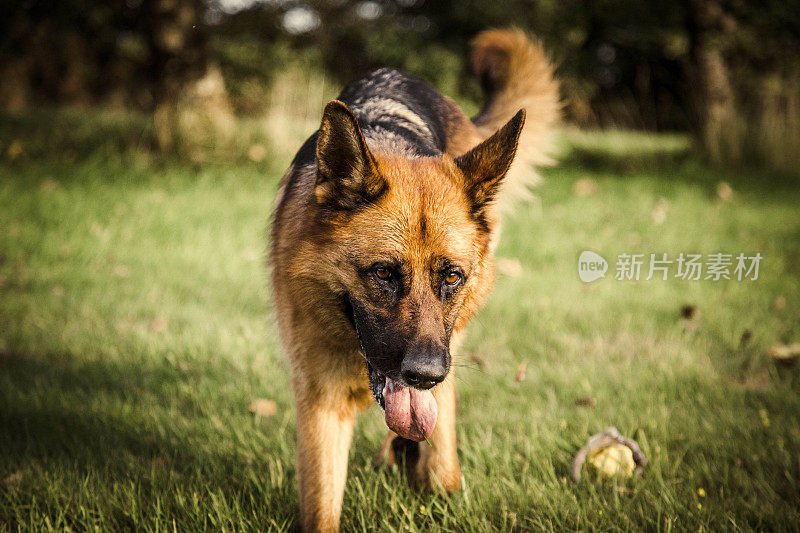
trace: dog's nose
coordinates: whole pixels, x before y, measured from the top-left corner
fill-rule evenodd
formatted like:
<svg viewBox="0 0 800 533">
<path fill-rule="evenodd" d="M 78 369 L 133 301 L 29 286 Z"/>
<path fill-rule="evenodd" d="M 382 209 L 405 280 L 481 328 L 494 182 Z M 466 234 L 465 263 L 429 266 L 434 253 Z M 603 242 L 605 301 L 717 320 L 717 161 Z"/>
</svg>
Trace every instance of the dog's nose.
<svg viewBox="0 0 800 533">
<path fill-rule="evenodd" d="M 448 371 L 447 358 L 446 354 L 438 355 L 429 354 L 413 356 L 409 354 L 403 360 L 401 366 L 401 375 L 404 381 L 409 385 L 416 388 L 425 390 L 431 388 L 444 380 Z"/>
</svg>

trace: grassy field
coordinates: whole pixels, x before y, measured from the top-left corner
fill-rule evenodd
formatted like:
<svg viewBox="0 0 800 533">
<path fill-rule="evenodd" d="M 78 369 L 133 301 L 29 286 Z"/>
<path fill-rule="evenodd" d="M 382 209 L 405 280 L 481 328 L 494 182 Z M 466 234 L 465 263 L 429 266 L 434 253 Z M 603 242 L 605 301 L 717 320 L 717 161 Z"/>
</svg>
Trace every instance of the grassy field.
<svg viewBox="0 0 800 533">
<path fill-rule="evenodd" d="M 376 406 L 362 416 L 356 430 L 343 511 L 345 531 L 376 530 L 796 530 L 800 525 L 800 371 L 775 366 L 766 353 L 771 345 L 800 341 L 800 179 L 747 171 L 713 172 L 693 159 L 682 139 L 572 133 L 565 139 L 562 166 L 548 170 L 537 200 L 508 215 L 498 255 L 509 260 L 486 307 L 472 324 L 457 370 L 461 396 L 459 435 L 465 490 L 449 499 L 410 491 L 396 472 L 374 471 L 370 461 L 386 430 Z M 59 114 L 0 119 L 0 530 L 279 530 L 296 528 L 295 421 L 285 361 L 277 341 L 263 261 L 266 228 L 285 153 L 256 164 L 244 157 L 191 165 L 176 160 L 159 163 L 147 155 L 135 124 Z M 614 260 L 621 253 L 762 253 L 757 281 L 614 281 Z M 578 485 L 567 480 L 571 458 L 589 436 L 611 425 L 638 441 L 651 463 L 639 479 L 606 481 L 587 474 Z M 577 278 L 577 257 L 582 250 L 595 250 L 612 263 L 605 279 L 586 285 Z M 258 397 L 276 401 L 278 411 L 268 418 L 255 418 L 247 406 Z M 682 322 L 680 309 L 687 304 L 697 308 L 696 318 Z M 585 396 L 596 400 L 596 406 L 579 405 Z"/>
</svg>

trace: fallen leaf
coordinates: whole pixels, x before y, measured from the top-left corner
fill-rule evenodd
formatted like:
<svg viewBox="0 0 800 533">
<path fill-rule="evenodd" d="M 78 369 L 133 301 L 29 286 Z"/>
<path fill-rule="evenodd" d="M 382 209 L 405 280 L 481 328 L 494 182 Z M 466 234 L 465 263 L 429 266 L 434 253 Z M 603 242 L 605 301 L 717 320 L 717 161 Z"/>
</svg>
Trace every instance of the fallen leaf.
<svg viewBox="0 0 800 533">
<path fill-rule="evenodd" d="M 485 370 L 486 366 L 486 362 L 483 358 L 476 354 L 471 354 L 469 357 L 470 361 L 480 368 L 481 370 Z"/>
<path fill-rule="evenodd" d="M 16 484 L 22 480 L 23 474 L 22 470 L 18 470 L 3 479 L 3 485 L 10 486 Z"/>
<path fill-rule="evenodd" d="M 259 248 L 253 247 L 247 247 L 241 250 L 240 255 L 244 260 L 251 261 L 257 261 L 263 259 L 263 254 Z"/>
<path fill-rule="evenodd" d="M 154 320 L 151 325 L 151 329 L 155 332 L 160 332 L 166 329 L 168 322 L 165 318 L 159 317 Z"/>
<path fill-rule="evenodd" d="M 515 383 L 519 384 L 520 383 L 525 380 L 526 376 L 526 372 L 528 361 L 527 363 L 527 359 L 518 365 L 516 374 L 515 379 Z"/>
<path fill-rule="evenodd" d="M 656 202 L 653 208 L 652 215 L 653 222 L 657 225 L 662 225 L 666 221 L 667 215 L 669 208 L 669 203 L 667 199 L 660 197 Z"/>
<path fill-rule="evenodd" d="M 679 322 L 681 328 L 687 331 L 693 332 L 698 330 L 700 325 L 699 318 L 700 313 L 697 307 L 691 304 L 685 304 L 680 309 L 680 314 L 681 318 Z"/>
<path fill-rule="evenodd" d="M 781 296 L 777 296 L 779 297 L 776 297 L 773 304 L 775 309 L 779 311 L 783 310 L 786 306 L 786 301 L 785 297 Z"/>
<path fill-rule="evenodd" d="M 132 317 L 128 316 L 123 318 L 115 324 L 117 331 L 129 331 L 135 326 L 136 322 Z"/>
<path fill-rule="evenodd" d="M 52 178 L 46 178 L 41 182 L 40 187 L 40 191 L 47 193 L 53 192 L 57 190 L 59 186 L 58 182 Z"/>
<path fill-rule="evenodd" d="M 267 150 L 263 145 L 259 144 L 254 144 L 249 147 L 248 153 L 248 157 L 254 162 L 260 162 L 264 160 L 267 154 Z"/>
<path fill-rule="evenodd" d="M 681 319 L 679 323 L 682 329 L 686 331 L 693 332 L 697 331 L 699 329 L 700 325 L 699 321 L 692 319 Z"/>
<path fill-rule="evenodd" d="M 734 193 L 733 189 L 726 181 L 721 181 L 717 183 L 716 193 L 719 199 L 725 202 L 731 201 L 733 197 Z"/>
<path fill-rule="evenodd" d="M 126 278 L 130 276 L 130 268 L 122 264 L 118 264 L 113 267 L 113 271 L 114 275 L 120 278 Z"/>
<path fill-rule="evenodd" d="M 771 423 L 767 410 L 763 408 L 759 410 L 759 416 L 764 427 L 770 427 Z"/>
<path fill-rule="evenodd" d="M 766 373 L 760 373 L 738 378 L 736 381 L 741 387 L 747 390 L 764 390 L 769 385 L 770 381 L 769 375 Z"/>
<path fill-rule="evenodd" d="M 126 215 L 127 214 L 129 209 L 127 205 L 122 202 L 117 202 L 114 206 L 113 211 L 114 215 L 118 217 L 122 217 Z"/>
<path fill-rule="evenodd" d="M 24 149 L 23 143 L 18 140 L 14 140 L 9 146 L 7 151 L 7 155 L 9 159 L 13 161 L 19 157 L 23 153 Z"/>
<path fill-rule="evenodd" d="M 587 397 L 582 397 L 575 400 L 575 405 L 579 406 L 590 407 L 594 407 L 597 402 L 594 397 L 586 396 Z"/>
<path fill-rule="evenodd" d="M 775 362 L 785 366 L 793 365 L 800 357 L 800 343 L 795 343 L 790 345 L 776 345 L 769 348 L 768 354 Z"/>
<path fill-rule="evenodd" d="M 597 182 L 595 180 L 587 178 L 576 180 L 576 182 L 573 185 L 573 191 L 576 196 L 582 197 L 589 196 L 597 192 L 598 188 Z"/>
<path fill-rule="evenodd" d="M 502 273 L 510 277 L 519 277 L 523 272 L 523 267 L 519 260 L 515 258 L 497 258 L 495 262 L 498 269 Z"/>
<path fill-rule="evenodd" d="M 249 410 L 259 418 L 267 418 L 277 413 L 277 405 L 274 401 L 267 399 L 254 399 L 249 405 Z"/>
<path fill-rule="evenodd" d="M 51 287 L 51 294 L 56 297 L 63 297 L 65 294 L 65 290 L 63 286 L 58 285 Z"/>
</svg>

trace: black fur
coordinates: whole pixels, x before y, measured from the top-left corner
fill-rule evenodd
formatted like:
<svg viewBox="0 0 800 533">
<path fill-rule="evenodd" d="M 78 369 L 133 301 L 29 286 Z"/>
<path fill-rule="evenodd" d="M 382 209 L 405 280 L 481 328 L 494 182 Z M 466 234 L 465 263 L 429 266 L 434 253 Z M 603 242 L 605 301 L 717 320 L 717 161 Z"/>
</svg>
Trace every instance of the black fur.
<svg viewBox="0 0 800 533">
<path fill-rule="evenodd" d="M 348 84 L 336 98 L 347 105 L 356 117 L 369 146 L 371 140 L 380 139 L 382 133 L 388 132 L 405 140 L 408 149 L 421 156 L 436 156 L 444 152 L 446 143 L 446 133 L 444 125 L 448 117 L 453 114 L 452 104 L 434 88 L 426 82 L 395 69 L 379 68 Z M 415 115 L 425 126 L 429 135 L 420 135 L 418 126 L 407 119 L 389 111 L 369 120 L 369 104 L 378 100 L 389 100 L 402 105 Z M 314 162 L 316 153 L 317 131 L 304 144 L 294 158 L 293 165 L 298 166 Z"/>
<path fill-rule="evenodd" d="M 369 73 L 363 77 L 348 84 L 339 95 L 338 99 L 348 105 L 357 117 L 365 136 L 369 137 L 373 131 L 383 129 L 405 138 L 422 155 L 439 155 L 445 150 L 446 138 L 444 122 L 450 111 L 450 104 L 436 89 L 426 82 L 398 70 L 389 68 L 380 68 Z M 415 131 L 414 125 L 402 117 L 391 114 L 384 114 L 379 120 L 365 121 L 364 105 L 369 101 L 378 99 L 394 101 L 406 107 L 426 125 L 430 133 L 430 138 L 424 138 Z"/>
<path fill-rule="evenodd" d="M 390 148 L 401 150 L 406 156 L 437 156 L 444 152 L 447 140 L 445 124 L 459 113 L 454 104 L 426 82 L 395 69 L 381 67 L 348 84 L 336 99 L 346 104 L 356 118 L 369 147 L 386 145 L 388 137 L 403 144 L 399 147 L 394 143 Z M 303 191 L 311 191 L 314 186 L 310 173 L 290 172 L 284 185 L 283 197 L 275 212 L 280 213 L 288 200 Z M 308 165 L 316 165 L 316 152 L 319 131 L 308 138 L 294 157 L 291 168 L 299 169 Z M 391 112 L 390 106 L 385 105 L 386 101 L 399 104 L 411 113 L 415 120 Z"/>
</svg>

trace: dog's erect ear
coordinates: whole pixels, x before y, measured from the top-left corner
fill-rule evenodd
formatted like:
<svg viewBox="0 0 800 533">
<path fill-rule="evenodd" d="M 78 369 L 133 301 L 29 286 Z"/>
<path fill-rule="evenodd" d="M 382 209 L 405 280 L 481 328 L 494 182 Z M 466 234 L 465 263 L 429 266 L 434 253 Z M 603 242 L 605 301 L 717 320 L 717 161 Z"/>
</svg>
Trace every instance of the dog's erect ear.
<svg viewBox="0 0 800 533">
<path fill-rule="evenodd" d="M 510 167 L 516 153 L 520 135 L 525 119 L 525 110 L 520 110 L 512 119 L 490 137 L 469 151 L 455 159 L 455 163 L 464 174 L 465 182 L 465 189 L 473 205 L 473 213 L 477 216 L 481 216 L 485 207 L 496 196 L 500 183 Z"/>
<path fill-rule="evenodd" d="M 335 100 L 328 103 L 325 109 L 318 135 L 316 152 L 317 156 L 318 170 L 315 193 L 318 202 L 333 208 L 347 210 L 356 208 L 363 204 L 375 201 L 387 188 L 386 181 L 379 173 L 374 159 L 366 145 L 356 118 L 351 111 L 344 103 Z"/>
</svg>

